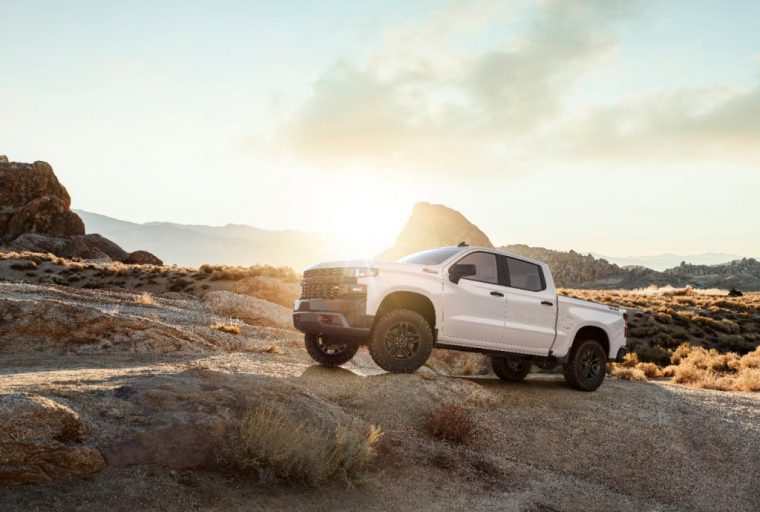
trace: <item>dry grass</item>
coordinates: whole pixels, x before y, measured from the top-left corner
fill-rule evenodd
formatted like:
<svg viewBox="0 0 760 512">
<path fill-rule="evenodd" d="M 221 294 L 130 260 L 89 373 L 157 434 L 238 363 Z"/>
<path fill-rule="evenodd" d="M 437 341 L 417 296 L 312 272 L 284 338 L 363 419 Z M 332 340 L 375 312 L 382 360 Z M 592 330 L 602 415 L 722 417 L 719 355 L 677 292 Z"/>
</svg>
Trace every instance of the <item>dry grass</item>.
<svg viewBox="0 0 760 512">
<path fill-rule="evenodd" d="M 741 355 L 751 352 L 760 345 L 760 293 L 755 292 L 747 293 L 742 297 L 729 297 L 726 290 L 699 290 L 688 287 L 678 289 L 670 287 L 658 288 L 652 287 L 639 290 L 561 290 L 563 294 L 606 304 L 612 304 L 625 308 L 629 315 L 630 335 L 628 339 L 628 348 L 637 354 L 640 362 L 650 362 L 662 367 L 669 365 L 674 350 L 684 343 L 724 352 L 732 352 Z"/>
<path fill-rule="evenodd" d="M 661 367 L 652 363 L 639 362 L 635 353 L 628 354 L 622 363 L 614 363 L 610 365 L 610 374 L 615 377 L 627 380 L 645 381 L 651 378 L 671 378 L 673 382 L 697 388 L 727 391 L 760 391 L 760 347 L 743 356 L 731 352 L 721 353 L 714 349 L 709 349 L 682 344 L 673 353 L 670 366 Z"/>
<path fill-rule="evenodd" d="M 307 422 L 297 423 L 290 417 L 272 408 L 260 407 L 248 411 L 238 425 L 232 428 L 227 446 L 221 451 L 221 462 L 242 473 L 255 473 L 261 481 L 269 483 L 278 480 L 316 486 L 335 480 L 341 481 L 348 485 L 365 483 L 371 475 L 377 446 L 382 434 L 379 428 L 373 426 L 367 431 L 355 423 L 335 425 L 332 429 Z"/>
<path fill-rule="evenodd" d="M 149 293 L 145 292 L 136 297 L 136 302 L 143 305 L 153 305 L 155 304 L 155 300 L 153 296 Z"/>
<path fill-rule="evenodd" d="M 269 345 L 258 346 L 252 345 L 243 347 L 239 350 L 243 352 L 258 353 L 264 353 L 280 355 L 284 355 L 285 353 L 281 348 L 274 344 L 267 344 Z"/>
<path fill-rule="evenodd" d="M 40 284 L 66 285 L 81 288 L 120 288 L 145 290 L 155 294 L 170 292 L 179 292 L 201 296 L 208 290 L 229 291 L 233 288 L 239 288 L 241 293 L 255 296 L 290 308 L 299 294 L 299 274 L 289 267 L 275 267 L 267 265 L 257 265 L 246 267 L 219 265 L 203 265 L 198 269 L 173 265 L 131 265 L 116 261 L 83 261 L 79 259 L 65 259 L 50 254 L 26 252 L 0 252 L 0 279 L 23 280 Z M 43 271 L 34 275 L 27 272 L 35 270 Z"/>
<path fill-rule="evenodd" d="M 451 403 L 442 405 L 433 410 L 426 416 L 424 426 L 426 431 L 434 437 L 456 443 L 463 444 L 471 440 L 474 435 L 476 430 L 475 423 L 472 418 L 472 411 L 458 404 Z"/>
<path fill-rule="evenodd" d="M 239 325 L 235 324 L 229 324 L 221 322 L 217 322 L 217 323 L 210 325 L 210 328 L 218 330 L 225 333 L 230 334 L 239 335 L 241 331 Z"/>
</svg>

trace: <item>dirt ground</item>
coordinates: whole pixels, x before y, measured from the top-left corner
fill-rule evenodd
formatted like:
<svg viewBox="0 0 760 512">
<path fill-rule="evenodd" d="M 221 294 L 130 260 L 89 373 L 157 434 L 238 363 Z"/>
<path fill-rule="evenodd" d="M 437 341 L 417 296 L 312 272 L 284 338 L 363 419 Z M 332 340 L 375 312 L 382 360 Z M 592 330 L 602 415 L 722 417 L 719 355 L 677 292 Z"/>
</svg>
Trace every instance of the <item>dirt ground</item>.
<svg viewBox="0 0 760 512">
<path fill-rule="evenodd" d="M 116 389 L 156 377 L 185 381 L 197 378 L 188 374 L 189 367 L 241 377 L 262 374 L 284 380 L 383 428 L 386 450 L 380 454 L 378 475 L 366 486 L 351 489 L 339 484 L 317 489 L 281 484 L 272 487 L 218 472 L 174 470 L 155 465 L 112 467 L 87 478 L 41 486 L 25 486 L 0 489 L 4 510 L 123 510 L 148 509 L 179 510 L 391 510 L 758 510 L 760 482 L 756 469 L 760 460 L 760 396 L 692 390 L 672 385 L 608 380 L 597 393 L 587 394 L 569 390 L 558 376 L 533 375 L 523 384 L 509 385 L 489 377 L 459 378 L 428 374 L 408 375 L 366 374 L 358 364 L 345 369 L 327 369 L 307 364 L 302 355 L 227 354 L 215 356 L 145 361 L 144 357 L 79 356 L 32 359 L 4 357 L 0 360 L 0 393 L 21 392 L 51 396 L 81 412 L 94 438 L 102 443 L 143 420 L 114 414 L 108 400 Z M 424 414 L 436 404 L 453 400 L 470 406 L 478 426 L 474 442 L 464 448 L 427 437 L 420 427 Z"/>
<path fill-rule="evenodd" d="M 104 470 L 86 477 L 43 485 L 0 487 L 1 510 L 213 510 L 517 510 L 521 511 L 760 510 L 760 394 L 697 390 L 662 382 L 627 382 L 609 378 L 595 394 L 568 389 L 559 375 L 534 373 L 523 383 L 509 385 L 491 376 L 450 376 L 425 367 L 413 375 L 389 375 L 377 369 L 364 348 L 346 367 L 331 369 L 313 365 L 293 330 L 244 324 L 239 335 L 220 333 L 206 326 L 220 320 L 199 301 L 156 298 L 151 304 L 136 304 L 134 295 L 117 291 L 79 290 L 74 295 L 55 286 L 2 284 L 0 298 L 12 305 L 29 300 L 37 304 L 65 303 L 67 307 L 107 309 L 116 321 L 150 318 L 173 336 L 189 333 L 174 353 L 163 350 L 113 350 L 122 345 L 78 342 L 66 349 L 49 350 L 27 330 L 13 352 L 0 351 L 0 394 L 29 394 L 47 397 L 79 413 L 88 432 L 87 443 L 107 454 L 122 440 L 143 432 L 160 433 L 179 425 L 198 444 L 236 399 L 270 400 L 302 395 L 305 404 L 314 404 L 380 427 L 384 433 L 371 482 L 352 488 L 337 482 L 316 488 L 290 484 L 263 484 L 249 477 L 208 469 L 185 469 L 172 462 L 173 440 L 157 439 L 170 447 L 165 460 L 130 464 L 112 454 Z M 478 427 L 470 443 L 461 446 L 430 437 L 423 427 L 424 417 L 436 406 L 453 402 L 466 407 Z M 0 331 L 0 343 L 11 343 L 14 334 Z M 122 300 L 122 308 L 102 306 Z"/>
</svg>

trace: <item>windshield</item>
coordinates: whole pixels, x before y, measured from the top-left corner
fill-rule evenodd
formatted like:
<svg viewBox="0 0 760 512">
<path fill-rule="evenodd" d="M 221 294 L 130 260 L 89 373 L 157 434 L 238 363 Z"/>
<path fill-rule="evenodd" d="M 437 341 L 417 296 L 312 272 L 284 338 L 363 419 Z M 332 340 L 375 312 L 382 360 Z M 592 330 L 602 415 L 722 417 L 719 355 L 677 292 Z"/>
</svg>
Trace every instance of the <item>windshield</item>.
<svg viewBox="0 0 760 512">
<path fill-rule="evenodd" d="M 399 263 L 406 263 L 428 265 L 437 265 L 443 262 L 455 254 L 463 250 L 461 247 L 444 247 L 446 248 L 441 248 L 422 251 L 404 257 L 398 260 Z"/>
</svg>

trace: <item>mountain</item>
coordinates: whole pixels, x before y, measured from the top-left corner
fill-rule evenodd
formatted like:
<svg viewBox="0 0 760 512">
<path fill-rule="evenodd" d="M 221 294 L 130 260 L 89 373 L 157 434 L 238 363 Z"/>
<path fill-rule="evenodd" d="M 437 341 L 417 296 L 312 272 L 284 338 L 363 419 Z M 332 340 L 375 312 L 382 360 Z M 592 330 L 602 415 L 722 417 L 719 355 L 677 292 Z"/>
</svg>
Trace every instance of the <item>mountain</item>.
<svg viewBox="0 0 760 512">
<path fill-rule="evenodd" d="M 607 256 L 592 252 L 591 255 L 598 259 L 604 259 L 621 267 L 632 266 L 641 266 L 660 271 L 677 266 L 682 262 L 687 262 L 700 265 L 715 265 L 743 258 L 738 255 L 722 253 L 708 253 L 685 255 L 670 254 L 668 253 L 656 255 L 633 257 L 619 257 Z"/>
<path fill-rule="evenodd" d="M 88 232 L 98 232 L 126 248 L 141 247 L 161 256 L 166 262 L 189 266 L 198 266 L 204 263 L 238 265 L 246 266 L 258 263 L 280 266 L 285 265 L 300 270 L 317 261 L 337 258 L 336 249 L 321 235 L 289 230 L 271 231 L 244 225 L 231 224 L 224 226 L 189 225 L 165 222 L 133 223 L 81 210 L 75 211 L 83 220 Z"/>
<path fill-rule="evenodd" d="M 415 204 L 412 214 L 396 240 L 394 246 L 379 254 L 378 259 L 389 260 L 395 260 L 403 256 L 426 249 L 434 247 L 456 245 L 463 241 L 470 245 L 486 247 L 493 247 L 492 243 L 482 231 L 459 212 L 442 205 L 423 202 Z"/>
</svg>

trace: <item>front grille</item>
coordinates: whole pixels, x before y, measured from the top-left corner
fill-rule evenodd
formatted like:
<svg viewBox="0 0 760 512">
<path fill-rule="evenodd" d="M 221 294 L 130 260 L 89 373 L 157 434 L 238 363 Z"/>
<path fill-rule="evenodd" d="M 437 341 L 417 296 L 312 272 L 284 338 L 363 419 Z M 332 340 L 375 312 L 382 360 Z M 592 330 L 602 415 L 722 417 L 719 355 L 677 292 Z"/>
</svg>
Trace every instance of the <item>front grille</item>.
<svg viewBox="0 0 760 512">
<path fill-rule="evenodd" d="M 305 271 L 301 284 L 302 288 L 302 292 L 301 299 L 334 299 L 341 295 L 341 285 L 355 282 L 355 278 L 344 277 L 344 268 L 325 268 L 323 269 L 314 269 Z"/>
</svg>

